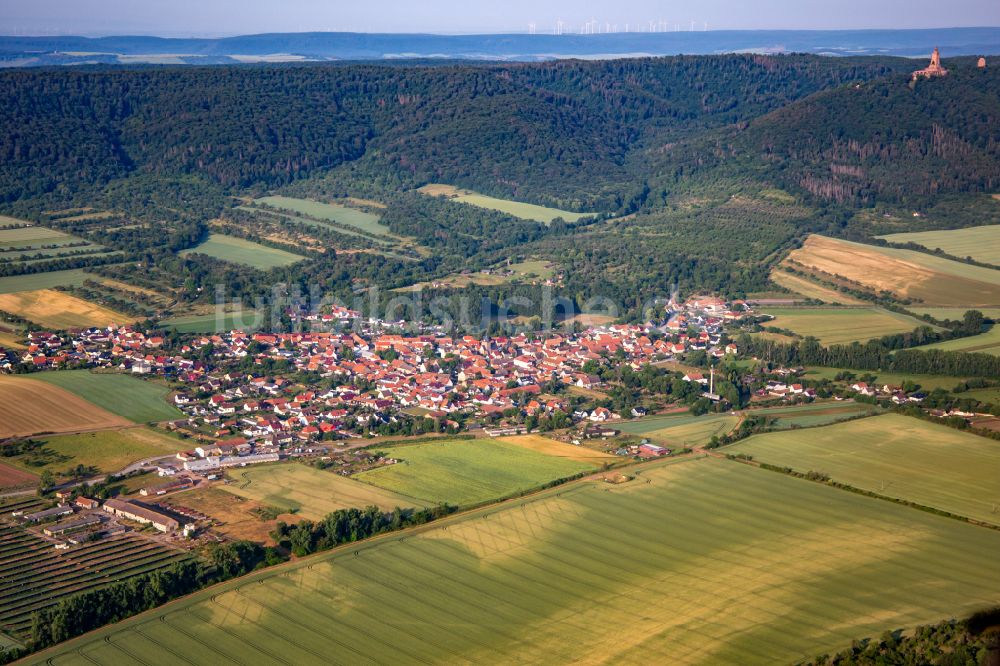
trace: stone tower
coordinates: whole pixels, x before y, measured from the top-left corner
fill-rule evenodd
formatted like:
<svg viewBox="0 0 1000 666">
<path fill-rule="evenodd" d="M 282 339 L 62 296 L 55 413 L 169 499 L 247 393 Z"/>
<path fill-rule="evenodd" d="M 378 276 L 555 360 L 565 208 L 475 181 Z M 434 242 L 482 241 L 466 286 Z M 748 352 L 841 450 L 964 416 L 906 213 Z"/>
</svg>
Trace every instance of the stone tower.
<svg viewBox="0 0 1000 666">
<path fill-rule="evenodd" d="M 942 77 L 948 75 L 948 70 L 941 65 L 939 49 L 935 47 L 932 54 L 930 64 L 926 68 L 913 72 L 912 77 L 913 81 L 920 78 Z"/>
</svg>

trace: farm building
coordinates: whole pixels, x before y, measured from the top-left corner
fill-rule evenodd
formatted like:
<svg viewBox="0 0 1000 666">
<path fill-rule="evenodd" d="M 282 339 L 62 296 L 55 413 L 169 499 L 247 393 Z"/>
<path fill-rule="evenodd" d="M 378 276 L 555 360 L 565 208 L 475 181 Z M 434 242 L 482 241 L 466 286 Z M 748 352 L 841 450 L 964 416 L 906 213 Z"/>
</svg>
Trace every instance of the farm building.
<svg viewBox="0 0 1000 666">
<path fill-rule="evenodd" d="M 58 523 L 46 527 L 43 531 L 47 536 L 59 536 L 85 529 L 92 526 L 100 524 L 101 520 L 98 516 L 89 516 L 80 519 Z"/>
<path fill-rule="evenodd" d="M 222 468 L 241 466 L 280 461 L 280 455 L 276 453 L 268 454 L 256 454 L 245 456 L 236 456 L 214 457 L 196 460 L 189 460 L 184 463 L 185 470 L 201 473 Z"/>
<path fill-rule="evenodd" d="M 110 499 L 105 502 L 104 510 L 114 515 L 145 524 L 150 524 L 158 530 L 164 532 L 171 532 L 177 530 L 180 525 L 178 521 L 164 514 L 128 501 Z"/>
<path fill-rule="evenodd" d="M 74 512 L 73 507 L 66 505 L 62 505 L 48 509 L 23 515 L 23 519 L 28 522 L 40 522 L 61 516 L 70 515 Z"/>
</svg>

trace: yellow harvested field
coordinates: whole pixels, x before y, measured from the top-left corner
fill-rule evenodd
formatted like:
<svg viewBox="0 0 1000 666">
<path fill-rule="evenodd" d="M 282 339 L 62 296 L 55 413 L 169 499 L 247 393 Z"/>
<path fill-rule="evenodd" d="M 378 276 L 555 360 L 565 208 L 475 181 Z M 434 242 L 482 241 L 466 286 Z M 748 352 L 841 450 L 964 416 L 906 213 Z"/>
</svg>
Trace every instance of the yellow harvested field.
<svg viewBox="0 0 1000 666">
<path fill-rule="evenodd" d="M 44 432 L 59 433 L 113 428 L 132 425 L 130 421 L 115 415 L 59 387 L 46 383 L 22 377 L 0 375 L 0 438 L 26 436 Z"/>
<path fill-rule="evenodd" d="M 879 247 L 813 235 L 806 240 L 803 247 L 792 252 L 788 259 L 809 268 L 840 277 L 878 291 L 889 291 L 900 297 L 910 298 L 928 305 L 956 306 L 963 305 L 1000 305 L 1000 271 L 969 265 L 914 251 Z"/>
<path fill-rule="evenodd" d="M 814 299 L 829 303 L 849 305 L 860 305 L 864 303 L 860 300 L 831 288 L 821 285 L 801 277 L 776 268 L 770 275 L 771 281 L 780 286 L 805 297 Z"/>
<path fill-rule="evenodd" d="M 0 294 L 0 310 L 16 314 L 42 326 L 56 329 L 77 328 L 129 323 L 134 318 L 57 290 L 44 289 L 40 290 Z"/>
<path fill-rule="evenodd" d="M 501 438 L 504 443 L 511 444 L 551 456 L 565 458 L 600 466 L 606 463 L 611 463 L 619 458 L 611 454 L 554 440 L 540 435 L 523 435 Z"/>
</svg>

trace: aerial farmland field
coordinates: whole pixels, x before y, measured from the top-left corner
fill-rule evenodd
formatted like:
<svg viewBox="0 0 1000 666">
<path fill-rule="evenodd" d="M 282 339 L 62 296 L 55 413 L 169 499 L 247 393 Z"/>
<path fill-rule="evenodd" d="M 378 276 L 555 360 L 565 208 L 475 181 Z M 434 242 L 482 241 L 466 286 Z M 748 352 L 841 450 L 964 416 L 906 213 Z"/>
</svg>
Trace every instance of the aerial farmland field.
<svg viewBox="0 0 1000 666">
<path fill-rule="evenodd" d="M 1000 271 L 966 264 L 920 252 L 875 246 L 813 235 L 806 240 L 802 248 L 794 250 L 788 258 L 804 267 L 820 270 L 828 274 L 837 275 L 876 291 L 889 291 L 900 296 L 921 301 L 917 305 L 934 306 L 1000 306 Z"/>
<path fill-rule="evenodd" d="M 25 436 L 43 432 L 53 433 L 112 428 L 131 425 L 130 421 L 100 407 L 70 392 L 49 383 L 18 376 L 0 375 L 0 438 Z"/>
<path fill-rule="evenodd" d="M 88 279 L 94 279 L 94 275 L 86 273 L 81 269 L 70 269 L 66 270 L 0 277 L 0 294 L 49 289 L 56 286 L 81 286 Z"/>
<path fill-rule="evenodd" d="M 613 426 L 623 432 L 647 438 L 658 444 L 675 447 L 686 447 L 707 444 L 713 436 L 721 436 L 730 432 L 739 423 L 739 418 L 729 414 L 716 414 L 700 416 L 682 414 L 676 415 L 650 416 L 639 420 L 624 422 Z"/>
<path fill-rule="evenodd" d="M 373 504 L 387 511 L 397 508 L 424 508 L 426 502 L 344 477 L 333 471 L 326 471 L 300 464 L 290 463 L 257 466 L 230 472 L 235 481 L 221 488 L 226 491 L 278 509 L 289 515 L 294 514 L 292 520 L 303 519 L 320 520 L 333 511 L 348 508 L 362 508 Z"/>
<path fill-rule="evenodd" d="M 251 575 L 32 656 L 32 664 L 118 664 L 137 653 L 164 654 L 191 664 L 288 662 L 299 664 L 344 663 L 582 663 L 759 664 L 790 663 L 849 645 L 856 638 L 962 615 L 995 602 L 1000 590 L 999 532 L 724 460 L 705 459 L 658 464 L 622 486 L 588 481 L 435 523 L 403 535 L 389 535 Z"/>
<path fill-rule="evenodd" d="M 949 255 L 962 258 L 970 257 L 978 261 L 1000 266 L 1000 225 L 977 226 L 958 229 L 892 234 L 878 237 L 894 243 L 914 243 L 932 250 L 939 248 Z"/>
<path fill-rule="evenodd" d="M 5 459 L 11 464 L 31 472 L 38 473 L 47 470 L 57 475 L 66 470 L 79 465 L 95 468 L 98 472 L 109 473 L 119 472 L 131 463 L 151 457 L 172 455 L 186 447 L 183 441 L 143 427 L 116 429 L 72 434 L 48 436 L 38 436 L 31 439 L 40 443 L 40 447 L 33 452 Z"/>
<path fill-rule="evenodd" d="M 102 327 L 115 324 L 126 324 L 135 318 L 87 301 L 67 293 L 51 289 L 11 293 L 0 293 L 0 310 L 14 313 L 46 328 L 55 329 L 84 328 L 94 326 Z"/>
<path fill-rule="evenodd" d="M 771 281 L 791 291 L 806 297 L 829 303 L 849 305 L 864 305 L 863 301 L 824 285 L 812 281 L 775 267 L 770 276 Z"/>
<path fill-rule="evenodd" d="M 382 236 L 392 236 L 389 228 L 379 222 L 379 216 L 354 208 L 332 203 L 326 203 L 283 196 L 270 196 L 255 200 L 255 203 L 264 204 L 273 208 L 298 213 L 322 220 L 326 220 L 357 229 L 370 234 Z"/>
<path fill-rule="evenodd" d="M 827 402 L 748 410 L 745 415 L 759 415 L 768 416 L 774 419 L 770 427 L 778 429 L 784 429 L 823 426 L 864 415 L 876 414 L 881 411 L 879 407 L 862 403 L 849 402 Z"/>
<path fill-rule="evenodd" d="M 978 335 L 950 340 L 920 347 L 916 349 L 938 349 L 946 351 L 958 351 L 972 353 L 983 353 L 995 355 L 1000 355 L 1000 325 L 993 325 L 988 331 Z"/>
<path fill-rule="evenodd" d="M 185 250 L 180 254 L 199 253 L 204 254 L 214 258 L 232 263 L 241 264 L 264 270 L 290 265 L 306 258 L 283 250 L 269 247 L 240 238 L 218 234 L 210 234 L 207 240 L 195 247 Z"/>
<path fill-rule="evenodd" d="M 130 375 L 115 373 L 94 373 L 87 370 L 73 370 L 71 371 L 48 372 L 33 374 L 32 378 L 49 383 L 67 390 L 108 411 L 137 423 L 162 421 L 181 417 L 183 414 L 167 400 L 170 389 L 159 382 L 143 380 Z"/>
<path fill-rule="evenodd" d="M 925 390 L 932 390 L 936 388 L 950 390 L 969 378 L 956 377 L 941 375 L 934 375 L 903 373 L 892 373 L 877 371 L 863 371 L 840 368 L 816 367 L 808 367 L 804 375 L 805 378 L 814 380 L 823 379 L 833 380 L 836 376 L 844 372 L 852 373 L 856 377 L 866 374 L 875 375 L 877 384 L 888 384 L 898 386 L 907 381 L 912 381 Z"/>
<path fill-rule="evenodd" d="M 891 334 L 909 332 L 920 326 L 930 325 L 908 316 L 873 307 L 857 308 L 850 307 L 782 308 L 767 307 L 762 309 L 763 313 L 774 315 L 774 319 L 764 325 L 788 329 L 803 337 L 812 336 L 818 338 L 822 344 L 827 345 L 861 342 Z"/>
<path fill-rule="evenodd" d="M 180 316 L 162 321 L 162 326 L 168 329 L 175 329 L 181 333 L 217 333 L 237 329 L 245 331 L 257 330 L 264 322 L 258 318 L 258 312 L 254 310 L 243 310 L 236 312 L 227 312 L 221 315 L 213 314 L 204 314 Z"/>
<path fill-rule="evenodd" d="M 479 207 L 499 211 L 522 219 L 531 220 L 548 224 L 557 218 L 561 218 L 568 222 L 574 222 L 588 215 L 587 213 L 578 213 L 532 204 L 496 198 L 442 184 L 429 184 L 417 190 L 430 196 L 437 196 Z"/>
<path fill-rule="evenodd" d="M 356 474 L 355 479 L 408 496 L 418 498 L 430 504 L 445 503 L 457 506 L 471 505 L 535 488 L 554 480 L 596 469 L 598 465 L 568 458 L 553 456 L 518 445 L 495 439 L 455 440 L 393 447 L 385 450 L 386 454 L 399 459 L 400 463 Z"/>
<path fill-rule="evenodd" d="M 726 448 L 727 452 L 751 455 L 757 461 L 789 467 L 802 472 L 815 471 L 829 474 L 833 480 L 891 497 L 900 498 L 1000 526 L 1000 447 L 992 440 L 914 418 L 893 414 L 888 414 L 809 430 L 759 434 Z"/>
</svg>

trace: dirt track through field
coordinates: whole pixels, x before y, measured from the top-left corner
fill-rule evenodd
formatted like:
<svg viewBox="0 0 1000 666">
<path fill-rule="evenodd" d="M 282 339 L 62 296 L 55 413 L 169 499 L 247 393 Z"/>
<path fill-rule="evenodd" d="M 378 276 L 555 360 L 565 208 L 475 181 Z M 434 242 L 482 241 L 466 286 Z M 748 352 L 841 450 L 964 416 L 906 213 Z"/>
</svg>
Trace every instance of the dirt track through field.
<svg viewBox="0 0 1000 666">
<path fill-rule="evenodd" d="M 24 377 L 0 376 L 0 438 L 27 436 L 43 432 L 62 433 L 86 430 L 107 429 L 132 425 L 130 421 L 110 413 L 61 388 Z"/>
</svg>

